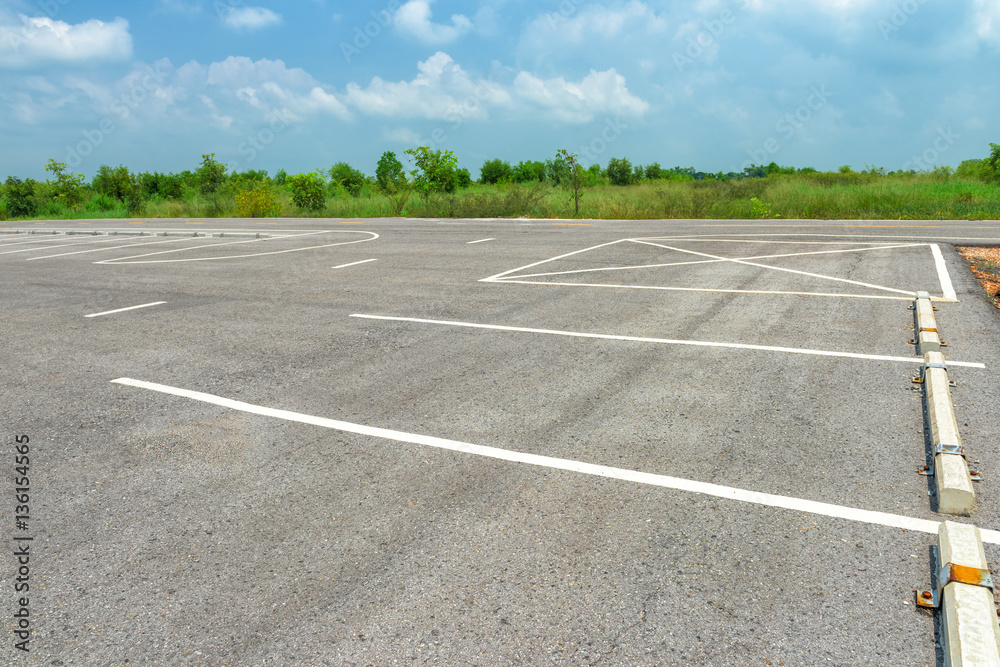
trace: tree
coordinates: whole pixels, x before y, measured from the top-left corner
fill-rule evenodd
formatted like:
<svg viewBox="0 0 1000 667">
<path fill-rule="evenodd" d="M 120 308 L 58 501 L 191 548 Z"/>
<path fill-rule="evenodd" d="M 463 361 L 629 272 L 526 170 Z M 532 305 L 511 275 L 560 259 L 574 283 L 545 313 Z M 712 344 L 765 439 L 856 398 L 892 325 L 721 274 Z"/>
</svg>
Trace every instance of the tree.
<svg viewBox="0 0 1000 667">
<path fill-rule="evenodd" d="M 362 188 L 368 179 L 362 172 L 352 167 L 345 162 L 337 162 L 328 172 L 331 182 L 334 186 L 338 185 L 344 188 L 351 196 L 355 197 L 359 196 Z"/>
<path fill-rule="evenodd" d="M 23 180 L 9 175 L 5 182 L 7 213 L 12 218 L 33 216 L 37 211 L 37 202 L 35 196 L 35 190 L 36 182 L 30 178 Z"/>
<path fill-rule="evenodd" d="M 571 174 L 569 166 L 567 162 L 562 157 L 558 155 L 552 160 L 547 160 L 545 164 L 546 168 L 546 178 L 554 185 L 558 185 L 569 180 Z"/>
<path fill-rule="evenodd" d="M 468 188 L 472 183 L 471 174 L 467 168 L 459 168 L 455 171 L 456 181 L 457 188 Z"/>
<path fill-rule="evenodd" d="M 655 163 L 650 164 L 645 167 L 644 173 L 646 180 L 656 180 L 667 177 L 667 173 L 663 169 L 656 161 Z"/>
<path fill-rule="evenodd" d="M 521 161 L 512 171 L 511 180 L 518 183 L 524 183 L 534 181 L 540 182 L 545 180 L 546 174 L 546 167 L 544 163 L 535 161 Z"/>
<path fill-rule="evenodd" d="M 112 169 L 107 165 L 101 165 L 91 184 L 93 189 L 126 205 L 129 216 L 142 212 L 145 189 L 142 177 L 132 173 L 123 165 Z"/>
<path fill-rule="evenodd" d="M 581 195 L 580 189 L 583 183 L 585 172 L 583 168 L 577 161 L 577 154 L 569 153 L 564 149 L 560 149 L 557 153 L 557 160 L 561 159 L 568 166 L 568 182 L 573 192 L 573 198 L 575 205 L 575 213 L 579 215 L 579 202 Z"/>
<path fill-rule="evenodd" d="M 47 182 L 53 189 L 53 199 L 71 208 L 78 206 L 83 201 L 83 192 L 84 178 L 83 174 L 76 174 L 66 173 L 67 164 L 58 162 L 53 159 L 49 159 L 44 169 L 52 173 L 55 179 Z"/>
<path fill-rule="evenodd" d="M 325 204 L 325 196 L 324 191 L 325 181 L 317 172 L 287 176 L 286 182 L 292 195 L 293 203 L 300 208 L 315 211 L 321 210 Z"/>
<path fill-rule="evenodd" d="M 376 181 L 379 187 L 385 192 L 390 193 L 395 192 L 407 184 L 406 176 L 402 165 L 393 151 L 385 151 L 378 162 L 376 170 Z"/>
<path fill-rule="evenodd" d="M 227 169 L 226 165 L 218 162 L 215 158 L 215 153 L 202 154 L 202 164 L 197 171 L 197 178 L 203 194 L 211 194 L 213 197 L 213 208 L 218 209 L 217 195 L 219 188 L 226 180 Z"/>
<path fill-rule="evenodd" d="M 432 192 L 454 192 L 457 186 L 457 159 L 452 151 L 444 150 L 433 150 L 426 146 L 422 146 L 415 149 L 408 149 L 404 152 L 412 157 L 417 168 L 411 172 L 416 189 L 427 199 Z"/>
<path fill-rule="evenodd" d="M 609 181 L 612 185 L 624 186 L 632 184 L 634 175 L 632 166 L 627 158 L 618 159 L 613 157 L 609 162 L 606 171 L 606 175 Z"/>
<path fill-rule="evenodd" d="M 393 151 L 385 151 L 379 160 L 376 169 L 376 182 L 380 190 L 389 201 L 394 215 L 400 215 L 412 192 L 406 177 L 403 167 Z"/>
<path fill-rule="evenodd" d="M 989 157 L 985 160 L 987 168 L 987 177 L 994 182 L 1000 182 L 1000 144 L 992 143 L 990 143 L 991 152 Z"/>
<path fill-rule="evenodd" d="M 484 161 L 480 171 L 480 182 L 484 184 L 494 184 L 511 180 L 512 170 L 511 166 L 508 162 L 498 159 Z"/>
<path fill-rule="evenodd" d="M 182 175 L 174 174 L 162 174 L 158 172 L 149 173 L 144 171 L 139 177 L 143 190 L 144 194 L 147 198 L 152 197 L 160 197 L 174 199 L 182 199 L 184 192 L 184 179 Z"/>
</svg>

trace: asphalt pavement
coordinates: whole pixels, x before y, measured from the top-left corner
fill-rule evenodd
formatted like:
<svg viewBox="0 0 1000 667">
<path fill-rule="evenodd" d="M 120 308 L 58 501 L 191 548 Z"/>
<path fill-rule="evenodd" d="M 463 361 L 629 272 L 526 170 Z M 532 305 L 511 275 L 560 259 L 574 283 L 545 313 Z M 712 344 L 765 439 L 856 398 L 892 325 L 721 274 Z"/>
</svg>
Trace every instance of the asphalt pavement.
<svg viewBox="0 0 1000 667">
<path fill-rule="evenodd" d="M 208 219 L 10 222 L 0 225 L 0 314 L 5 322 L 0 399 L 5 461 L 0 508 L 8 553 L 30 542 L 30 592 L 17 594 L 18 560 L 8 555 L 0 569 L 7 628 L 0 653 L 11 665 L 937 665 L 941 658 L 935 615 L 915 607 L 913 590 L 930 582 L 937 513 L 930 480 L 915 473 L 928 460 L 911 310 L 918 289 L 935 296 L 962 440 L 982 479 L 970 521 L 985 530 L 990 569 L 1000 572 L 1000 401 L 1000 319 L 954 245 L 1000 245 L 1000 222 L 722 221 Z M 30 438 L 30 519 L 19 520 L 14 479 L 16 437 Z M 30 598 L 30 652 L 16 649 L 20 596 Z"/>
</svg>

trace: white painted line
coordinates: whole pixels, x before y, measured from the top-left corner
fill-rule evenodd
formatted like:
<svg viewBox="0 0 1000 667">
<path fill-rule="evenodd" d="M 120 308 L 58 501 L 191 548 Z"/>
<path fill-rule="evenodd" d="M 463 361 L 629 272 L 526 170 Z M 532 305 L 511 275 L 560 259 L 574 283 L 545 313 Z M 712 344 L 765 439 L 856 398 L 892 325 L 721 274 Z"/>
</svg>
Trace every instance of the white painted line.
<svg viewBox="0 0 1000 667">
<path fill-rule="evenodd" d="M 571 283 L 521 280 L 504 278 L 496 280 L 488 279 L 483 279 L 479 281 L 500 284 L 520 284 L 550 286 L 577 287 L 592 287 L 618 289 L 633 289 L 717 293 L 754 294 L 788 295 L 797 296 L 813 296 L 843 298 L 912 301 L 913 297 L 881 295 L 848 294 L 813 292 L 779 291 L 769 290 L 728 290 L 724 289 L 672 287 L 591 283 Z M 934 301 L 944 301 L 936 297 Z"/>
<path fill-rule="evenodd" d="M 539 261 L 520 267 L 503 272 L 481 280 L 483 282 L 497 281 L 504 276 L 518 272 L 532 267 L 551 262 L 585 252 L 627 241 L 627 239 L 621 239 L 619 240 L 610 242 L 568 253 L 552 258 Z"/>
<path fill-rule="evenodd" d="M 751 262 L 726 258 L 714 255 L 654 243 L 647 241 L 635 240 L 636 243 L 646 244 L 686 253 L 744 265 L 784 272 L 833 281 L 885 291 L 914 296 L 916 292 L 886 287 L 847 279 L 778 267 Z"/>
<path fill-rule="evenodd" d="M 706 347 L 738 349 L 857 359 L 924 364 L 924 359 L 915 357 L 900 357 L 855 353 L 745 344 L 653 338 L 576 332 L 507 326 L 414 318 L 355 314 L 349 316 L 355 318 L 416 323 L 493 330 L 609 340 Z M 977 368 L 987 368 L 983 363 L 948 361 L 949 365 Z"/>
<path fill-rule="evenodd" d="M 340 269 L 367 263 L 377 261 L 377 257 L 372 259 L 364 260 L 332 267 L 334 269 Z"/>
<path fill-rule="evenodd" d="M 873 247 L 794 253 L 745 257 L 730 259 L 713 259 L 645 265 L 583 269 L 548 273 L 522 274 L 512 277 L 515 279 L 594 272 L 613 271 L 695 265 L 717 263 L 729 261 L 781 258 L 829 254 L 865 252 L 875 250 L 893 249 L 924 246 L 928 244 L 909 244 L 901 245 Z M 641 243 L 642 239 L 630 239 L 634 242 Z M 500 279 L 504 281 L 508 279 Z"/>
<path fill-rule="evenodd" d="M 200 247 L 184 248 L 176 250 L 164 251 L 116 259 L 93 262 L 97 264 L 143 264 L 206 261 L 237 259 L 305 251 L 371 241 L 380 237 L 375 232 L 351 231 L 320 231 L 288 236 L 213 244 L 212 248 L 229 245 L 279 240 L 283 238 L 295 238 L 322 233 L 337 234 L 366 234 L 371 237 L 358 240 L 274 251 L 236 255 L 175 259 L 131 261 L 138 260 L 144 257 L 179 252 L 187 252 L 200 249 Z"/>
<path fill-rule="evenodd" d="M 475 241 L 467 242 L 467 244 L 475 244 L 487 242 L 492 241 L 497 239 L 494 238 L 486 238 L 488 239 L 483 239 Z"/>
<path fill-rule="evenodd" d="M 932 244 L 931 248 L 935 261 L 935 263 L 943 293 L 946 298 L 957 301 L 957 294 L 954 288 L 942 253 L 938 244 Z"/>
<path fill-rule="evenodd" d="M 133 310 L 143 308 L 165 304 L 165 301 L 161 301 L 118 309 L 92 314 L 86 315 L 83 317 L 91 318 Z"/>
<path fill-rule="evenodd" d="M 42 242 L 62 241 L 58 245 L 58 247 L 106 243 L 121 239 L 107 239 L 102 236 L 97 239 L 87 236 L 88 240 L 76 241 L 74 240 L 79 237 L 61 236 L 54 238 L 45 238 L 11 244 L 6 245 L 36 245 Z M 1 255 L 53 250 L 53 245 L 38 247 L 0 252 Z"/>
<path fill-rule="evenodd" d="M 783 245 L 858 245 L 881 246 L 888 241 L 876 242 L 848 241 L 805 241 L 761 240 L 757 238 L 739 238 L 721 237 L 709 235 L 692 236 L 639 237 L 629 240 L 666 241 L 686 241 L 712 243 L 743 243 Z M 841 235 L 806 234 L 767 234 L 763 235 L 742 235 L 746 236 L 778 236 L 782 237 L 803 236 L 824 236 L 837 237 Z M 860 238 L 884 238 L 864 236 Z M 888 236 L 886 238 L 900 238 Z M 848 235 L 847 238 L 855 238 Z M 916 245 L 925 245 L 921 243 Z"/>
<path fill-rule="evenodd" d="M 259 406 L 210 394 L 127 378 L 112 379 L 114 383 L 194 400 L 248 413 L 372 437 L 465 453 L 488 458 L 526 464 L 672 489 L 765 506 L 930 534 L 938 534 L 940 522 L 753 491 L 673 477 L 508 450 L 422 435 L 356 424 L 289 411 Z M 1000 531 L 981 530 L 985 542 L 1000 545 Z"/>
<path fill-rule="evenodd" d="M 166 243 L 176 243 L 182 241 L 190 241 L 194 238 L 184 237 L 163 241 L 150 241 L 142 243 L 134 243 L 126 244 L 105 248 L 89 249 L 30 258 L 25 261 L 34 261 L 80 254 L 110 251 L 128 247 L 152 245 Z M 125 239 L 116 237 L 116 241 Z M 156 237 L 146 237 L 150 239 Z"/>
</svg>

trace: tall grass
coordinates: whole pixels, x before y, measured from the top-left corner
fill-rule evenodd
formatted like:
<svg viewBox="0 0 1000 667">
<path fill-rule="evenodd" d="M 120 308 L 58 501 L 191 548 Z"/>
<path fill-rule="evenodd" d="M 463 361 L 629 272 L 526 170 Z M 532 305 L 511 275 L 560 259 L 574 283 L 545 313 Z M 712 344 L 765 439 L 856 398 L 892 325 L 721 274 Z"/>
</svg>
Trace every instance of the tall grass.
<svg viewBox="0 0 1000 667">
<path fill-rule="evenodd" d="M 646 181 L 630 186 L 595 185 L 584 189 L 578 217 L 608 219 L 733 219 L 759 217 L 821 219 L 1000 219 L 1000 187 L 971 177 L 944 173 L 882 175 L 875 173 L 841 173 L 821 172 L 730 180 L 674 180 Z M 394 202 L 367 184 L 356 197 L 339 187 L 328 192 L 323 207 L 316 212 L 296 208 L 286 188 L 271 184 L 267 187 L 276 196 L 282 216 L 352 218 L 393 217 L 508 218 L 517 217 L 576 218 L 570 190 L 545 184 L 523 185 L 473 185 L 456 193 L 403 197 Z M 138 218 L 236 217 L 235 192 L 219 193 L 216 206 L 212 198 L 189 190 L 183 199 L 155 199 L 146 202 Z M 39 206 L 36 218 L 127 218 L 124 204 L 94 192 L 81 206 L 71 209 L 49 199 Z"/>
</svg>

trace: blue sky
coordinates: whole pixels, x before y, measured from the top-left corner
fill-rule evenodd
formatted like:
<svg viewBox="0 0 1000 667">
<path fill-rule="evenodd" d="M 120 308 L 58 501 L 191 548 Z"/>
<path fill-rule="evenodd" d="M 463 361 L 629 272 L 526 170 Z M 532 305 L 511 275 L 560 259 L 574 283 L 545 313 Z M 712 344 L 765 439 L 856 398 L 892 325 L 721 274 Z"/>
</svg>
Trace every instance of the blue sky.
<svg viewBox="0 0 1000 667">
<path fill-rule="evenodd" d="M 997 0 L 724 0 L 666 1 L 395 0 L 344 3 L 327 0 L 152 0 L 146 1 L 0 0 L 0 175 L 43 177 L 45 160 L 53 157 L 90 178 L 101 164 L 124 164 L 136 171 L 195 169 L 209 151 L 236 169 L 311 171 L 343 160 L 371 175 L 382 152 L 423 145 L 450 150 L 475 175 L 485 159 L 545 160 L 562 148 L 578 153 L 585 164 L 627 156 L 633 163 L 690 166 L 706 171 L 738 171 L 752 162 L 834 169 L 841 165 L 923 169 L 986 156 L 989 142 L 1000 142 L 1000 4 Z"/>
</svg>

